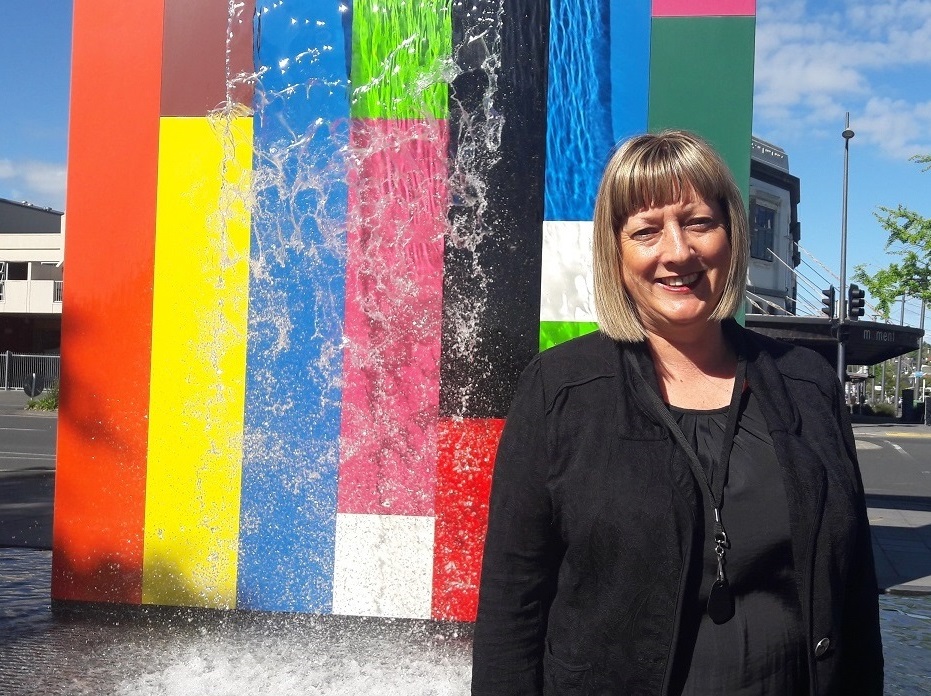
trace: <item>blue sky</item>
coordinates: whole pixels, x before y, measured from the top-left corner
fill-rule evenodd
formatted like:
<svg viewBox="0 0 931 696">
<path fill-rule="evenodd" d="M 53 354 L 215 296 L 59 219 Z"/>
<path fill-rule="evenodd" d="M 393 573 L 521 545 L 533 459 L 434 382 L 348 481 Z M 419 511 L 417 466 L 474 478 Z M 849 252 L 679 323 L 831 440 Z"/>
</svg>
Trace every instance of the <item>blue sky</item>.
<svg viewBox="0 0 931 696">
<path fill-rule="evenodd" d="M 27 2 L 0 0 L 2 15 L 0 22 L 0 105 L 0 197 L 63 210 L 67 149 L 67 122 L 70 78 L 71 0 L 31 0 Z"/>
<path fill-rule="evenodd" d="M 792 173 L 801 178 L 800 216 L 804 265 L 799 269 L 820 286 L 823 282 L 809 266 L 818 267 L 811 255 L 837 274 L 840 255 L 844 114 L 849 110 L 855 137 L 851 140 L 848 218 L 848 269 L 863 262 L 877 268 L 888 260 L 884 253 L 886 234 L 872 216 L 877 207 L 903 204 L 931 217 L 931 173 L 908 161 L 910 155 L 931 152 L 931 0 L 758 0 L 754 134 L 785 149 Z M 0 29 L 0 95 L 0 197 L 64 209 L 71 18 L 71 0 L 2 0 L 3 18 Z M 917 307 L 907 307 L 906 323 L 917 324 Z"/>
<path fill-rule="evenodd" d="M 849 110 L 854 137 L 850 143 L 848 211 L 848 271 L 861 263 L 874 270 L 891 260 L 884 252 L 887 235 L 872 215 L 878 206 L 894 207 L 900 203 L 931 217 L 931 174 L 907 159 L 914 154 L 931 153 L 931 0 L 791 0 L 787 2 L 758 1 L 755 71 L 754 134 L 781 146 L 789 155 L 790 171 L 801 179 L 801 246 L 836 273 L 839 267 L 843 179 L 843 137 L 845 113 Z M 906 305 L 906 323 L 918 324 L 918 304 Z M 819 285 L 824 283 L 805 264 L 800 270 Z M 806 253 L 802 259 L 816 266 Z"/>
</svg>

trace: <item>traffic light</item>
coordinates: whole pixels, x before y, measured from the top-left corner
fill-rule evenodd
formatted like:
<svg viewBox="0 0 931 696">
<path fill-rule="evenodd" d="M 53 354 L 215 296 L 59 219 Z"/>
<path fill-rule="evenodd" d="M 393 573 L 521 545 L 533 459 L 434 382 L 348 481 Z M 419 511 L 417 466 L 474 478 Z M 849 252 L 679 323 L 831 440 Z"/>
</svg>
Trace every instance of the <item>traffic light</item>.
<svg viewBox="0 0 931 696">
<path fill-rule="evenodd" d="M 822 304 L 823 306 L 821 312 L 829 318 L 833 318 L 836 298 L 836 292 L 835 287 L 832 285 L 822 291 Z"/>
<path fill-rule="evenodd" d="M 847 315 L 851 320 L 855 320 L 864 315 L 865 294 L 864 290 L 860 289 L 857 284 L 851 284 L 848 289 Z"/>
</svg>

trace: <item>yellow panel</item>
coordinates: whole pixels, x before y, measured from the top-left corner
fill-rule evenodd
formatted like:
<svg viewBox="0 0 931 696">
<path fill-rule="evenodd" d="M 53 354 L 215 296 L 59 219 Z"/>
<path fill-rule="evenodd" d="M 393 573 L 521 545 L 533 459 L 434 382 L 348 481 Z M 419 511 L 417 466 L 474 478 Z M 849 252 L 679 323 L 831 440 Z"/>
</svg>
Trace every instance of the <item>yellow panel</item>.
<svg viewBox="0 0 931 696">
<path fill-rule="evenodd" d="M 235 607 L 245 383 L 250 219 L 246 202 L 251 176 L 252 118 L 162 118 L 160 127 L 151 380 L 142 603 L 229 608 Z"/>
</svg>

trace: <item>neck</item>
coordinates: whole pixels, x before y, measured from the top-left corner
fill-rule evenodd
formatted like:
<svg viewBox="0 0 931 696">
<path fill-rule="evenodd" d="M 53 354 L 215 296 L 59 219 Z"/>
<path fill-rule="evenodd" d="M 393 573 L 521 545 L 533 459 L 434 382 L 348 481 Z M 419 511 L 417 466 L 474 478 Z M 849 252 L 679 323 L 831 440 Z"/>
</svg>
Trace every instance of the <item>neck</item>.
<svg viewBox="0 0 931 696">
<path fill-rule="evenodd" d="M 688 336 L 662 336 L 658 334 L 648 333 L 647 341 L 651 354 L 658 383 L 663 396 L 668 403 L 685 408 L 712 409 L 729 405 L 737 363 L 736 353 L 726 341 L 720 323 L 708 323 L 704 331 Z"/>
</svg>

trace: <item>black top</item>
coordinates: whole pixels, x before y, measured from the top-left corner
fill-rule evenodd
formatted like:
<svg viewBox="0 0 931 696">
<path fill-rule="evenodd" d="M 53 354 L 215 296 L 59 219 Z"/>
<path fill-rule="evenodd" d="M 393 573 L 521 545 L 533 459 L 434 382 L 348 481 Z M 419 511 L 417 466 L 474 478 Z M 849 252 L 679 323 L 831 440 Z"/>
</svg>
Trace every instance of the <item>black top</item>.
<svg viewBox="0 0 931 696">
<path fill-rule="evenodd" d="M 763 414 L 754 395 L 748 390 L 744 396 L 725 486 L 722 517 L 731 545 L 726 554 L 726 573 L 735 598 L 735 616 L 719 626 L 705 612 L 709 592 L 716 575 L 717 561 L 710 538 L 713 522 L 711 508 L 705 495 L 704 558 L 700 585 L 682 631 L 681 660 L 685 696 L 712 695 L 745 696 L 771 694 L 807 694 L 808 677 L 800 608 L 794 573 L 787 501 L 781 471 Z M 711 481 L 715 459 L 720 452 L 729 408 L 708 411 L 669 408 Z"/>
</svg>

